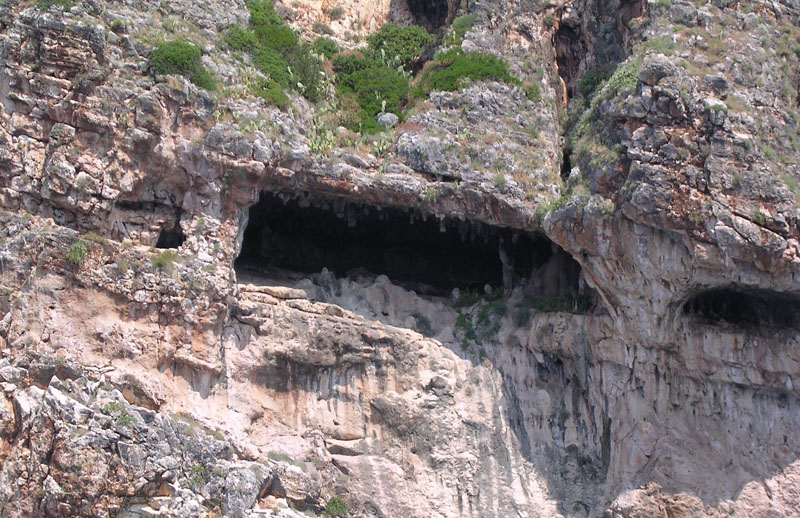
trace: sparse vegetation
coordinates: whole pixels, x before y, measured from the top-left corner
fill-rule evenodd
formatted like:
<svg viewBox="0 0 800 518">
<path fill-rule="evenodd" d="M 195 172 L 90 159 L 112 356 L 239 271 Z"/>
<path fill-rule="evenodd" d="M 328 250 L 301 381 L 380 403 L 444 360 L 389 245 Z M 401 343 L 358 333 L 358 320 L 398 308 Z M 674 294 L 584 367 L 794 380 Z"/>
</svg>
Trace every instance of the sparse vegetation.
<svg viewBox="0 0 800 518">
<path fill-rule="evenodd" d="M 341 6 L 335 6 L 326 10 L 325 12 L 330 20 L 334 21 L 339 20 L 343 18 L 345 13 L 345 9 Z"/>
<path fill-rule="evenodd" d="M 192 485 L 196 486 L 200 486 L 205 485 L 208 481 L 210 477 L 210 470 L 205 466 L 201 464 L 197 463 L 188 470 L 187 477 Z"/>
<path fill-rule="evenodd" d="M 66 259 L 71 263 L 79 267 L 84 261 L 87 255 L 87 247 L 85 243 L 79 241 L 72 244 L 67 252 Z"/>
<path fill-rule="evenodd" d="M 178 254 L 170 250 L 165 250 L 157 255 L 151 259 L 151 264 L 155 267 L 160 268 L 164 268 L 173 264 L 177 258 Z"/>
<path fill-rule="evenodd" d="M 53 6 L 61 6 L 64 10 L 68 10 L 72 8 L 75 4 L 75 0 L 38 0 L 36 4 L 39 9 L 43 11 L 47 11 Z"/>
<path fill-rule="evenodd" d="M 349 507 L 345 501 L 336 496 L 332 496 L 327 502 L 325 508 L 325 514 L 329 516 L 341 516 L 346 515 L 349 511 Z"/>
<path fill-rule="evenodd" d="M 452 23 L 450 32 L 445 39 L 443 43 L 447 46 L 456 46 L 461 44 L 467 32 L 471 30 L 479 18 L 474 14 L 465 14 L 454 19 Z"/>
</svg>

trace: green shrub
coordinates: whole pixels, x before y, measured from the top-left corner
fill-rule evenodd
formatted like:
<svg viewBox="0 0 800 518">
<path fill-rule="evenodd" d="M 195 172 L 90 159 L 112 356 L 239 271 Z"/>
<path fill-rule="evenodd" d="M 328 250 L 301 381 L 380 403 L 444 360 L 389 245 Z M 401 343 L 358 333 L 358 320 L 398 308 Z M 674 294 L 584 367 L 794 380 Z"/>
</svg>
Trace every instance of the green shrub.
<svg viewBox="0 0 800 518">
<path fill-rule="evenodd" d="M 333 60 L 333 67 L 334 71 L 337 75 L 337 83 L 342 84 L 348 84 L 352 87 L 349 81 L 355 72 L 366 69 L 383 66 L 383 63 L 378 60 L 373 59 L 357 54 L 347 54 L 335 56 Z"/>
<path fill-rule="evenodd" d="M 148 59 L 148 70 L 154 74 L 177 74 L 185 76 L 198 86 L 205 89 L 214 89 L 215 85 L 210 73 L 206 70 L 202 63 L 202 53 L 199 48 L 185 41 L 176 40 L 163 43 L 153 50 Z"/>
<path fill-rule="evenodd" d="M 246 30 L 238 26 L 233 26 L 230 29 L 224 40 L 228 47 L 232 49 L 245 52 L 252 52 L 258 43 L 256 36 L 252 31 Z"/>
<path fill-rule="evenodd" d="M 377 115 L 383 111 L 400 114 L 402 104 L 408 96 L 410 85 L 408 78 L 401 73 L 386 66 L 381 65 L 362 69 L 348 75 L 343 79 L 339 91 L 345 95 L 352 94 L 362 110 L 361 130 L 370 133 L 381 131 L 375 120 Z"/>
<path fill-rule="evenodd" d="M 336 74 L 336 84 L 341 107 L 347 110 L 347 115 L 340 118 L 342 125 L 356 131 L 371 133 L 382 131 L 376 122 L 376 115 L 384 110 L 402 116 L 402 107 L 408 96 L 410 89 L 410 81 L 404 74 L 371 55 L 352 54 L 336 55 L 333 60 L 333 67 Z M 360 109 L 357 117 L 353 117 L 353 101 Z"/>
<path fill-rule="evenodd" d="M 325 514 L 331 516 L 341 516 L 346 515 L 349 511 L 349 507 L 346 502 L 345 502 L 336 496 L 332 496 L 327 502 L 325 508 Z"/>
<path fill-rule="evenodd" d="M 344 7 L 339 6 L 335 6 L 327 10 L 326 13 L 330 20 L 335 21 L 343 18 L 345 11 Z"/>
<path fill-rule="evenodd" d="M 470 31 L 478 20 L 477 14 L 465 14 L 454 19 L 451 26 L 451 32 L 445 41 L 446 45 L 460 45 L 466 33 Z"/>
<path fill-rule="evenodd" d="M 642 61 L 638 58 L 633 58 L 617 66 L 615 71 L 608 81 L 606 88 L 608 98 L 619 94 L 624 94 L 632 92 L 636 87 L 638 83 L 638 76 Z"/>
<path fill-rule="evenodd" d="M 311 46 L 311 49 L 315 54 L 324 56 L 324 57 L 329 59 L 339 52 L 340 50 L 336 43 L 329 38 L 321 37 L 315 40 Z"/>
<path fill-rule="evenodd" d="M 276 81 L 269 79 L 258 79 L 253 92 L 270 104 L 282 109 L 288 107 L 290 103 L 290 99 L 284 92 L 281 86 Z"/>
<path fill-rule="evenodd" d="M 525 89 L 526 95 L 528 99 L 534 102 L 537 102 L 541 100 L 541 88 L 539 83 L 530 83 Z"/>
<path fill-rule="evenodd" d="M 127 30 L 126 24 L 121 20 L 112 20 L 109 25 L 109 29 L 113 32 L 117 34 L 124 34 Z"/>
<path fill-rule="evenodd" d="M 230 29 L 226 37 L 227 44 L 234 50 L 246 51 L 252 55 L 254 64 L 272 81 L 284 89 L 296 89 L 307 99 L 314 101 L 320 97 L 323 87 L 320 75 L 320 65 L 310 46 L 301 41 L 296 32 L 276 13 L 272 1 L 256 0 L 249 3 L 250 23 L 247 29 L 235 26 Z M 274 86 L 271 82 L 258 90 L 278 105 L 283 104 L 283 98 L 274 92 Z"/>
<path fill-rule="evenodd" d="M 278 52 L 272 48 L 264 47 L 259 50 L 253 57 L 253 63 L 271 80 L 286 88 L 291 88 L 291 77 L 288 64 L 285 58 Z"/>
<path fill-rule="evenodd" d="M 163 268 L 172 265 L 178 257 L 178 254 L 170 250 L 166 250 L 151 259 L 151 264 L 155 267 L 159 268 Z"/>
<path fill-rule="evenodd" d="M 72 244 L 69 249 L 66 256 L 67 260 L 76 266 L 80 266 L 84 261 L 86 257 L 87 253 L 87 245 L 79 241 Z"/>
<path fill-rule="evenodd" d="M 119 426 L 124 427 L 129 427 L 133 422 L 133 418 L 125 412 L 124 411 L 118 416 L 116 421 Z"/>
<path fill-rule="evenodd" d="M 442 91 L 454 91 L 462 87 L 466 79 L 477 80 L 490 80 L 515 84 L 520 82 L 510 74 L 504 61 L 494 56 L 478 52 L 474 52 L 467 54 L 451 50 L 436 59 L 434 66 L 427 70 L 420 83 L 425 93 L 433 90 Z"/>
<path fill-rule="evenodd" d="M 585 73 L 580 79 L 577 86 L 578 93 L 584 98 L 588 98 L 610 75 L 610 70 L 606 68 L 596 70 Z"/>
<path fill-rule="evenodd" d="M 417 26 L 402 27 L 392 24 L 385 24 L 376 32 L 369 36 L 368 41 L 369 47 L 377 52 L 384 51 L 388 60 L 397 59 L 402 66 L 408 69 L 413 61 L 420 56 L 427 47 L 434 43 L 435 37 L 422 28 Z"/>
<path fill-rule="evenodd" d="M 102 412 L 107 415 L 110 415 L 114 413 L 120 413 L 125 411 L 124 407 L 119 403 L 115 401 L 111 401 L 103 407 Z"/>
</svg>

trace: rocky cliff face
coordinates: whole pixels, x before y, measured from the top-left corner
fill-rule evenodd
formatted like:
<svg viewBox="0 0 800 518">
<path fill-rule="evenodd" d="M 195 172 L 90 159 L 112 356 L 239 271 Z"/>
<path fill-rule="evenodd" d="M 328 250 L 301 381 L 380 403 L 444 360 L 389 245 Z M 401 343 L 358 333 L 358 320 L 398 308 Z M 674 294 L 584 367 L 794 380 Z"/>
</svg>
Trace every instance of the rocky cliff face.
<svg viewBox="0 0 800 518">
<path fill-rule="evenodd" d="M 469 11 L 476 19 L 459 46 L 504 58 L 520 84 L 475 81 L 453 92 L 434 92 L 412 107 L 405 123 L 376 137 L 340 130 L 321 148 L 322 121 L 335 96 L 314 104 L 293 93 L 288 108 L 271 106 L 244 87 L 259 74 L 248 56 L 233 51 L 222 41 L 228 28 L 249 19 L 245 2 L 5 2 L 0 13 L 0 516 L 293 516 L 335 514 L 393 517 L 497 517 L 794 516 L 800 506 L 800 392 L 800 296 L 797 191 L 800 178 L 800 6 L 795 1 L 717 1 L 399 2 L 278 4 L 278 12 L 308 38 L 323 30 L 348 49 L 386 22 L 416 23 L 446 38 L 455 17 Z M 203 91 L 181 76 L 151 77 L 146 59 L 158 41 L 180 38 L 195 42 L 220 86 L 216 92 Z"/>
</svg>

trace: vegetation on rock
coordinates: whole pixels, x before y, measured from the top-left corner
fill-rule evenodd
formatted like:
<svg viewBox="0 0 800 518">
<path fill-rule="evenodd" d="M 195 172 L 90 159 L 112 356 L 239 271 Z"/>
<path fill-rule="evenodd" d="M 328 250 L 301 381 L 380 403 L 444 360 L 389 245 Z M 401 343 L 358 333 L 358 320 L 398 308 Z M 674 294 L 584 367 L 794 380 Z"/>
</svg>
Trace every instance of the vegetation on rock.
<svg viewBox="0 0 800 518">
<path fill-rule="evenodd" d="M 295 90 L 311 101 L 316 101 L 322 96 L 324 89 L 320 74 L 321 70 L 319 61 L 315 54 L 320 52 L 324 55 L 332 49 L 328 43 L 317 44 L 317 48 L 302 41 L 296 32 L 275 12 L 273 2 L 266 0 L 257 0 L 248 4 L 250 15 L 249 27 L 245 28 L 237 26 L 231 27 L 225 40 L 230 48 L 251 54 L 255 65 L 267 78 L 267 83 L 260 86 L 258 95 L 271 103 L 282 107 L 289 103 L 282 90 Z"/>
<path fill-rule="evenodd" d="M 163 43 L 152 51 L 148 59 L 148 70 L 154 74 L 176 74 L 185 76 L 196 85 L 207 90 L 214 90 L 216 86 L 211 75 L 202 63 L 202 51 L 197 47 L 185 41 L 177 40 Z"/>
<path fill-rule="evenodd" d="M 464 86 L 467 80 L 488 80 L 515 84 L 519 84 L 519 80 L 513 77 L 509 72 L 506 63 L 500 58 L 479 52 L 474 52 L 466 54 L 455 48 L 435 58 L 433 66 L 426 70 L 421 79 L 420 84 L 423 92 L 427 93 L 433 90 L 446 91 L 454 91 Z"/>
<path fill-rule="evenodd" d="M 332 496 L 327 502 L 325 508 L 325 514 L 331 516 L 341 516 L 346 515 L 349 511 L 349 507 L 346 502 L 345 502 L 336 496 Z"/>
</svg>

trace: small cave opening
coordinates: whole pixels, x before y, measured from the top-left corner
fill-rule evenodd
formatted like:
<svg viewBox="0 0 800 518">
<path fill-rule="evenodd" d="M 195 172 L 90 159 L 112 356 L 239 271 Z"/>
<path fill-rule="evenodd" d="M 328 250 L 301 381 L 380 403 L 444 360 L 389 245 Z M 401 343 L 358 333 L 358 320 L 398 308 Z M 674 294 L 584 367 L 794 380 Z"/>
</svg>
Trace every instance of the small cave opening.
<svg viewBox="0 0 800 518">
<path fill-rule="evenodd" d="M 574 259 L 543 235 L 466 220 L 428 215 L 419 210 L 375 205 L 339 197 L 262 192 L 259 201 L 250 208 L 239 257 L 235 261 L 236 272 L 263 277 L 279 277 L 289 272 L 312 275 L 326 269 L 338 277 L 356 278 L 363 275 L 386 275 L 393 283 L 426 295 L 448 296 L 455 288 L 481 291 L 486 287 L 509 289 L 515 286 L 524 286 L 527 293 L 555 296 L 578 293 L 580 267 Z"/>
<path fill-rule="evenodd" d="M 155 247 L 159 249 L 171 249 L 180 247 L 184 242 L 186 238 L 180 225 L 181 214 L 179 213 L 176 217 L 173 227 L 163 226 L 160 232 Z"/>
<path fill-rule="evenodd" d="M 572 151 L 569 147 L 565 147 L 563 151 L 563 155 L 562 159 L 560 175 L 562 180 L 566 181 L 569 177 L 572 168 L 571 159 L 571 155 Z"/>
<path fill-rule="evenodd" d="M 692 315 L 710 324 L 724 322 L 748 330 L 763 329 L 800 328 L 800 294 L 785 293 L 768 290 L 734 287 L 722 287 L 704 291 L 690 297 L 683 306 L 683 312 L 688 315 Z"/>
<path fill-rule="evenodd" d="M 437 32 L 447 23 L 450 11 L 450 6 L 447 0 L 408 0 L 407 4 L 409 10 L 417 24 L 426 28 L 433 32 Z M 455 5 L 454 11 L 459 6 Z"/>
</svg>

